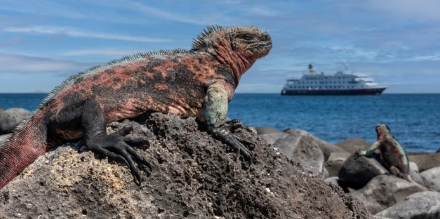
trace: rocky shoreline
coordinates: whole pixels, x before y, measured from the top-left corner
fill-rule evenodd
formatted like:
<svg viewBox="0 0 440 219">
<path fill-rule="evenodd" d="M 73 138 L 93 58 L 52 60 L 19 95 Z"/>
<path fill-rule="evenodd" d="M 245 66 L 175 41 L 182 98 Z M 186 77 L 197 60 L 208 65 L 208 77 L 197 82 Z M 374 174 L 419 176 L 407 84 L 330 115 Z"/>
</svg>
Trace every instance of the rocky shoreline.
<svg viewBox="0 0 440 219">
<path fill-rule="evenodd" d="M 244 129 L 234 130 L 237 135 L 253 142 L 255 159 L 252 165 L 238 157 L 223 144 L 207 134 L 205 126 L 193 118 L 181 119 L 172 115 L 154 113 L 143 115 L 137 118 L 109 124 L 107 128 L 108 134 L 130 125 L 134 128 L 130 136 L 150 138 L 150 145 L 137 150 L 153 164 L 153 171 L 144 170 L 142 176 L 143 183 L 139 186 L 133 182 L 133 177 L 126 165 L 96 157 L 79 141 L 66 144 L 46 153 L 0 191 L 0 218 L 195 218 L 440 218 L 440 180 L 437 176 L 440 169 L 440 153 L 416 153 L 408 155 L 411 162 L 411 177 L 431 190 L 426 192 L 411 183 L 391 175 L 381 164 L 379 157 L 352 157 L 355 151 L 368 148 L 371 144 L 361 139 L 351 138 L 334 145 L 319 139 L 303 130 L 287 130 L 283 132 L 270 128 L 260 127 L 254 132 Z M 2 117 L 12 113 L 11 109 L 4 111 L 0 110 L 0 129 Z M 0 146 L 5 141 L 8 131 L 0 135 Z M 20 120 L 20 116 L 8 116 L 8 122 Z"/>
</svg>

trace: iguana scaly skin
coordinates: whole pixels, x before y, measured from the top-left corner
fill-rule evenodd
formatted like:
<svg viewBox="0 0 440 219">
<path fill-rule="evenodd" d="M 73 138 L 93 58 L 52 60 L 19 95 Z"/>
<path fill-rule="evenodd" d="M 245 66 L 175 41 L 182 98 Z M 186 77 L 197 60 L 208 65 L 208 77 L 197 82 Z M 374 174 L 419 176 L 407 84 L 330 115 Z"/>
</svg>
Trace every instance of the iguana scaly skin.
<svg viewBox="0 0 440 219">
<path fill-rule="evenodd" d="M 254 26 L 244 27 L 223 28 L 219 26 L 209 27 L 195 39 L 191 50 L 176 49 L 178 50 L 142 53 L 110 62 L 102 66 L 97 66 L 71 77 L 49 94 L 33 115 L 18 128 L 4 145 L 0 147 L 0 188 L 4 187 L 7 183 L 48 150 L 66 141 L 83 138 L 89 149 L 95 153 L 104 155 L 112 159 L 127 163 L 136 179 L 140 182 L 140 175 L 135 161 L 150 167 L 150 164 L 133 149 L 132 145 L 149 143 L 144 139 L 123 137 L 129 128 L 117 133 L 107 135 L 105 129 L 107 123 L 137 116 L 149 111 L 168 113 L 174 114 L 182 118 L 195 117 L 207 123 L 210 134 L 226 143 L 247 158 L 251 159 L 253 154 L 244 144 L 249 143 L 233 135 L 225 123 L 228 106 L 241 77 L 254 63 L 258 59 L 267 55 L 272 47 L 272 42 L 269 34 Z"/>
<path fill-rule="evenodd" d="M 358 156 L 369 156 L 373 154 L 376 149 L 379 149 L 382 160 L 385 166 L 392 174 L 402 178 L 408 181 L 417 185 L 427 191 L 427 188 L 419 184 L 412 179 L 410 175 L 409 161 L 405 150 L 399 142 L 395 137 L 390 134 L 390 129 L 387 125 L 381 124 L 376 125 L 377 140 L 369 149 L 357 151 L 356 154 Z"/>
</svg>

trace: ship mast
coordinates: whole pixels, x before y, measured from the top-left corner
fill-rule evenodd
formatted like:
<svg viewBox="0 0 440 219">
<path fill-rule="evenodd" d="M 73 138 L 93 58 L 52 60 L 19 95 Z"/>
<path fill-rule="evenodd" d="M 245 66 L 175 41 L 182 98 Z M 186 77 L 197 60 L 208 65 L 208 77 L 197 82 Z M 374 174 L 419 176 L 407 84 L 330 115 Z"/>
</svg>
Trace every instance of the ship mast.
<svg viewBox="0 0 440 219">
<path fill-rule="evenodd" d="M 309 64 L 309 65 L 308 69 L 311 74 L 313 74 L 315 71 L 313 68 L 312 64 Z"/>
</svg>

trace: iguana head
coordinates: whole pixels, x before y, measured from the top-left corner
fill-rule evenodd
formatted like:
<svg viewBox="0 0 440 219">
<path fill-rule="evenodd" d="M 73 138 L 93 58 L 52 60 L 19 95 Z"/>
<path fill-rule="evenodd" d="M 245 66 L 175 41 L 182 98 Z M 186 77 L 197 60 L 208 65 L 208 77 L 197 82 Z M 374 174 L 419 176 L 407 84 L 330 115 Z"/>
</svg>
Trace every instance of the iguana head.
<svg viewBox="0 0 440 219">
<path fill-rule="evenodd" d="M 268 54 L 272 47 L 272 41 L 270 35 L 265 31 L 253 26 L 247 27 L 236 27 L 230 28 L 229 33 L 224 33 L 230 38 L 232 50 L 236 53 L 250 60 L 255 59 L 262 58 Z"/>
<path fill-rule="evenodd" d="M 207 28 L 204 32 L 198 35 L 197 39 L 194 39 L 192 51 L 198 51 L 207 52 L 214 56 L 222 63 L 224 63 L 230 66 L 234 72 L 234 76 L 239 79 L 243 73 L 251 67 L 257 59 L 264 57 L 268 54 L 272 47 L 272 41 L 270 35 L 266 32 L 254 26 L 225 28 L 218 26 L 213 26 Z"/>
<path fill-rule="evenodd" d="M 383 124 L 378 124 L 376 127 L 376 132 L 378 137 L 384 134 L 390 133 L 390 129 L 387 125 Z"/>
</svg>

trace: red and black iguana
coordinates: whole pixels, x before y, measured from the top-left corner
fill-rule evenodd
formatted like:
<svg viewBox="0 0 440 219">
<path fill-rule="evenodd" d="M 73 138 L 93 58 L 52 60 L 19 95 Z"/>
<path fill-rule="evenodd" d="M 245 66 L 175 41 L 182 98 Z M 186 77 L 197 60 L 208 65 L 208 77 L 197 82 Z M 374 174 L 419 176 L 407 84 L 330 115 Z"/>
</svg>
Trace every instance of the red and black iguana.
<svg viewBox="0 0 440 219">
<path fill-rule="evenodd" d="M 390 128 L 386 125 L 382 124 L 378 124 L 375 129 L 377 134 L 377 140 L 369 149 L 357 151 L 355 155 L 358 156 L 369 156 L 373 154 L 376 149 L 379 149 L 382 160 L 388 170 L 394 175 L 402 178 L 414 184 L 424 190 L 428 190 L 427 188 L 419 184 L 413 180 L 410 174 L 410 170 L 408 157 L 406 151 L 396 138 L 390 134 Z"/>
<path fill-rule="evenodd" d="M 216 25 L 208 28 L 194 39 L 192 50 L 176 49 L 178 50 L 142 53 L 112 61 L 102 66 L 95 66 L 66 80 L 63 84 L 55 88 L 43 102 L 32 116 L 17 129 L 0 149 L 0 189 L 48 150 L 61 144 L 66 141 L 83 138 L 88 148 L 95 153 L 104 155 L 109 158 L 127 163 L 136 180 L 140 183 L 140 173 L 135 161 L 151 168 L 149 162 L 135 151 L 131 145 L 147 143 L 146 139 L 124 137 L 122 132 L 107 135 L 105 128 L 107 123 L 137 116 L 149 111 L 175 114 L 182 118 L 195 117 L 207 123 L 209 133 L 230 146 L 248 159 L 252 159 L 253 153 L 243 144 L 247 142 L 233 135 L 225 123 L 228 106 L 241 77 L 254 63 L 258 59 L 267 55 L 272 47 L 270 34 L 254 26 L 225 28 Z"/>
</svg>

